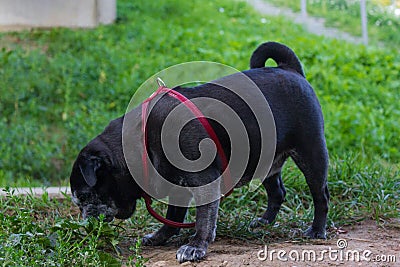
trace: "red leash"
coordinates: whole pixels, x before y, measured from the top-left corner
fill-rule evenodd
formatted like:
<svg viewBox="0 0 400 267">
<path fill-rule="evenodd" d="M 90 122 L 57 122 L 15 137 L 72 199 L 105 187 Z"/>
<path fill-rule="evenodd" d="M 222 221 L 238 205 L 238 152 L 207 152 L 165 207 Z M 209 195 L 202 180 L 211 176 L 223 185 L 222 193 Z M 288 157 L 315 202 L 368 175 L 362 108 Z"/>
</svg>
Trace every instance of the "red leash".
<svg viewBox="0 0 400 267">
<path fill-rule="evenodd" d="M 232 188 L 225 196 L 225 197 L 231 194 L 233 190 L 233 186 L 231 177 L 228 167 L 228 162 L 220 142 L 214 130 L 205 116 L 197 107 L 195 104 L 183 95 L 173 89 L 167 88 L 162 80 L 159 77 L 157 80 L 159 87 L 155 93 L 154 93 L 142 103 L 142 122 L 143 144 L 144 149 L 143 150 L 142 160 L 143 166 L 143 172 L 145 187 L 148 188 L 149 184 L 148 156 L 147 147 L 147 133 L 146 129 L 147 121 L 146 119 L 147 115 L 149 102 L 155 97 L 161 93 L 166 93 L 170 96 L 178 100 L 186 106 L 196 117 L 203 126 L 210 138 L 212 139 L 216 146 L 218 154 L 222 163 L 223 168 L 225 171 L 223 175 L 226 183 L 225 188 Z M 151 215 L 159 221 L 168 226 L 176 228 L 191 228 L 195 226 L 195 222 L 189 223 L 180 223 L 169 220 L 156 213 L 156 211 L 151 207 L 152 199 L 147 193 L 143 193 L 147 210 Z"/>
<path fill-rule="evenodd" d="M 143 197 L 145 201 L 146 207 L 149 213 L 156 219 L 160 222 L 168 226 L 176 228 L 191 228 L 195 227 L 195 222 L 187 223 L 182 223 L 173 221 L 163 217 L 163 216 L 160 215 L 151 207 L 152 201 L 151 197 L 147 194 L 145 193 L 144 192 Z"/>
</svg>

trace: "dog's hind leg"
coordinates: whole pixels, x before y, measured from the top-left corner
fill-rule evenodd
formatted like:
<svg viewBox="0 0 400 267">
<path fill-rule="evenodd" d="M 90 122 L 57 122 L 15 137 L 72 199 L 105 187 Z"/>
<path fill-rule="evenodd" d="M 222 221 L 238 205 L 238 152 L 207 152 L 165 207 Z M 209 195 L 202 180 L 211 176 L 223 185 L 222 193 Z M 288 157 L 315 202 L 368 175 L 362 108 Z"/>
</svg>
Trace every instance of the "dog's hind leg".
<svg viewBox="0 0 400 267">
<path fill-rule="evenodd" d="M 282 179 L 281 172 L 282 167 L 287 158 L 287 155 L 282 153 L 275 159 L 272 167 L 268 177 L 263 181 L 263 185 L 267 192 L 268 198 L 268 204 L 267 209 L 263 216 L 254 220 L 250 224 L 250 228 L 255 228 L 264 225 L 273 223 L 279 211 L 282 204 L 285 200 L 286 192 Z"/>
<path fill-rule="evenodd" d="M 268 204 L 267 209 L 263 216 L 254 220 L 250 223 L 250 227 L 253 228 L 259 227 L 259 226 L 273 223 L 279 211 L 282 204 L 285 200 L 286 191 L 281 177 L 281 172 L 278 173 L 273 175 L 274 176 L 269 177 L 264 180 L 263 185 L 267 191 L 268 199 Z"/>
<path fill-rule="evenodd" d="M 329 193 L 327 184 L 328 164 L 328 153 L 326 147 L 325 140 L 321 138 L 313 140 L 312 144 L 310 144 L 296 148 L 291 155 L 291 156 L 304 175 L 311 192 L 314 204 L 314 218 L 312 226 L 305 232 L 306 237 L 317 238 L 326 239 L 326 227 L 329 199 Z"/>
</svg>

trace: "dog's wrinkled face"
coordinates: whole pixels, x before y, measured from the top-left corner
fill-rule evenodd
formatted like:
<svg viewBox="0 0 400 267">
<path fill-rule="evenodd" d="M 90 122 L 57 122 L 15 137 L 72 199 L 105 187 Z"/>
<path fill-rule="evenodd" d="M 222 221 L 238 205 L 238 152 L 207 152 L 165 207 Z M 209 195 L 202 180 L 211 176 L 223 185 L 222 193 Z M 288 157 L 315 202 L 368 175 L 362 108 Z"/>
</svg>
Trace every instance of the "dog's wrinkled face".
<svg viewBox="0 0 400 267">
<path fill-rule="evenodd" d="M 99 217 L 100 213 L 104 215 L 106 221 L 111 221 L 115 218 L 120 219 L 127 219 L 133 214 L 136 204 L 136 199 L 140 197 L 140 193 L 138 187 L 132 178 L 128 176 L 113 164 L 113 160 L 110 157 L 110 153 L 105 149 L 94 142 L 85 147 L 78 156 L 73 166 L 70 180 L 73 202 L 80 208 L 83 218 L 92 217 Z"/>
<path fill-rule="evenodd" d="M 88 217 L 99 217 L 100 213 L 104 215 L 106 221 L 112 221 L 114 217 L 118 214 L 118 209 L 115 204 L 115 203 L 112 199 L 104 200 L 100 197 L 96 191 L 88 187 L 81 190 L 77 190 L 73 191 L 72 196 L 72 201 L 80 208 L 82 216 L 84 219 Z"/>
</svg>

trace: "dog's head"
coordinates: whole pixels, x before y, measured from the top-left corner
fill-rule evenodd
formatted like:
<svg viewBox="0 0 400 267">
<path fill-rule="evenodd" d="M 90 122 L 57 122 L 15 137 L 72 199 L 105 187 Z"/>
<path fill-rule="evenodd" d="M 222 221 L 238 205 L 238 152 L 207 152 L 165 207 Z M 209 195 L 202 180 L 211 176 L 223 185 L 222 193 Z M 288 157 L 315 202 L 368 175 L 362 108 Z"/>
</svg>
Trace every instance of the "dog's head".
<svg viewBox="0 0 400 267">
<path fill-rule="evenodd" d="M 80 208 L 83 218 L 90 217 L 97 217 L 103 213 L 106 221 L 110 221 L 114 218 L 121 219 L 127 219 L 132 215 L 135 209 L 137 199 L 141 197 L 141 190 L 127 170 L 123 157 L 119 142 L 114 140 L 110 142 L 106 140 L 112 138 L 108 132 L 102 134 L 94 139 L 84 148 L 80 152 L 73 166 L 70 178 L 70 182 L 73 202 Z"/>
</svg>

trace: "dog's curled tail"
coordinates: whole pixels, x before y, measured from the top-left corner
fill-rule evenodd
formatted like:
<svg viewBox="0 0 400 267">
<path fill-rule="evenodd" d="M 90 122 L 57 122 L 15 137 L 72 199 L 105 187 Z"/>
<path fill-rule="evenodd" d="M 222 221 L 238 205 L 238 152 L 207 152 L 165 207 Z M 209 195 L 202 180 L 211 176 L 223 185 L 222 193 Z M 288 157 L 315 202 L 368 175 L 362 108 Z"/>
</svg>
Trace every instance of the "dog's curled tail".
<svg viewBox="0 0 400 267">
<path fill-rule="evenodd" d="M 300 61 L 292 49 L 280 43 L 276 42 L 265 42 L 258 47 L 253 53 L 250 60 L 250 68 L 260 68 L 264 67 L 267 60 L 271 58 L 277 63 L 278 67 L 289 68 L 295 71 L 304 77 L 305 75 L 302 67 Z"/>
</svg>

